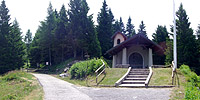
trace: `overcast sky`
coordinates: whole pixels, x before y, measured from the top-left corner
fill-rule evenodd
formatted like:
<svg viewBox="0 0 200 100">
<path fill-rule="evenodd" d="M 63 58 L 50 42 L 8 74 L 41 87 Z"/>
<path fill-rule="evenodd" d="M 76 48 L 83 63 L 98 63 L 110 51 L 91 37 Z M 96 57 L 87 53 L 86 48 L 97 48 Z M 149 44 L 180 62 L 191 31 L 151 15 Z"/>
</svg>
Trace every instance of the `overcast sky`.
<svg viewBox="0 0 200 100">
<path fill-rule="evenodd" d="M 168 32 L 170 27 L 173 23 L 173 0 L 107 0 L 108 7 L 111 8 L 112 11 L 114 15 L 115 19 L 119 19 L 121 16 L 125 26 L 130 15 L 132 19 L 132 23 L 134 24 L 136 32 L 137 32 L 139 25 L 143 19 L 145 26 L 146 24 L 146 30 L 149 37 L 151 38 L 152 33 L 154 33 L 158 25 L 164 25 L 168 28 Z M 63 3 L 66 7 L 67 10 L 68 8 L 68 4 L 70 0 L 9 0 L 5 0 L 7 6 L 10 11 L 11 18 L 12 20 L 17 19 L 24 34 L 26 33 L 29 28 L 33 34 L 35 33 L 38 27 L 39 24 L 40 26 L 40 21 L 42 21 L 46 18 L 47 14 L 47 9 L 49 5 L 49 2 L 51 1 L 53 8 L 57 9 L 57 11 L 59 11 Z M 189 16 L 189 21 L 191 22 L 191 26 L 194 30 L 194 32 L 197 28 L 198 24 L 200 24 L 200 0 L 175 0 L 176 4 L 176 12 L 182 1 L 183 5 L 183 6 L 186 11 L 188 16 Z M 94 19 L 93 19 L 96 23 L 98 11 L 99 13 L 100 11 L 100 7 L 101 9 L 103 0 L 87 0 L 87 2 L 90 8 L 89 14 L 94 14 Z"/>
</svg>

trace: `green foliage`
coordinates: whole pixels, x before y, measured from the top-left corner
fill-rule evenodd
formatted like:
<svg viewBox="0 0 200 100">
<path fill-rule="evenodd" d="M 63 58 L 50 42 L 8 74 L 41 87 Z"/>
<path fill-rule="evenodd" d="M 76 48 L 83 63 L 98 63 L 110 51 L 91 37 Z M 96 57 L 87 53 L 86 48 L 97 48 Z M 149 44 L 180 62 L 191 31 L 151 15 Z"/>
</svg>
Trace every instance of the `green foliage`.
<svg viewBox="0 0 200 100">
<path fill-rule="evenodd" d="M 166 55 L 165 60 L 165 65 L 170 65 L 172 63 L 173 59 L 173 43 L 171 39 L 167 39 L 166 44 L 166 49 L 164 53 Z"/>
<path fill-rule="evenodd" d="M 192 73 L 189 67 L 190 66 L 185 65 L 181 65 L 180 70 L 184 75 L 186 77 L 187 83 L 185 90 L 185 99 L 190 100 L 196 100 L 200 99 L 200 90 L 199 92 L 200 84 L 200 76 L 197 76 L 197 74 L 193 72 Z"/>
<path fill-rule="evenodd" d="M 126 32 L 125 27 L 123 21 L 122 22 L 122 17 L 120 17 L 120 22 L 119 23 L 120 27 L 119 31 L 123 33 L 124 35 Z"/>
<path fill-rule="evenodd" d="M 102 53 L 104 56 L 105 58 L 105 55 L 103 54 L 105 54 L 107 50 L 109 50 L 112 46 L 111 36 L 112 36 L 114 32 L 113 31 L 113 24 L 112 24 L 114 20 L 113 17 L 114 19 L 111 9 L 109 9 L 107 3 L 106 5 L 106 0 L 104 0 L 101 10 L 98 14 L 97 21 L 98 25 L 97 26 L 98 39 L 100 43 Z M 119 25 L 120 27 L 120 22 Z"/>
<path fill-rule="evenodd" d="M 145 27 L 146 27 L 143 21 L 142 20 L 140 26 L 139 24 L 138 34 L 142 34 L 146 37 L 148 38 L 147 35 Z"/>
<path fill-rule="evenodd" d="M 188 67 L 190 66 L 185 65 L 181 65 L 180 70 L 180 71 L 186 75 L 189 75 L 191 72 L 190 68 Z"/>
<path fill-rule="evenodd" d="M 26 67 L 28 68 L 29 67 L 30 53 L 30 48 L 32 40 L 32 34 L 29 28 L 25 36 L 24 41 L 26 45 L 26 63 L 27 61 Z"/>
<path fill-rule="evenodd" d="M 20 78 L 18 74 L 20 73 L 16 73 L 12 72 L 13 73 L 10 73 L 6 75 L 1 79 L 5 81 L 19 80 L 20 80 Z"/>
<path fill-rule="evenodd" d="M 89 60 L 80 62 L 73 65 L 72 64 L 72 68 L 71 66 L 69 73 L 70 72 L 72 80 L 73 79 L 81 79 L 86 77 L 86 75 L 93 75 L 96 70 L 103 64 L 101 60 L 102 59 L 97 59 L 96 58 Z M 105 64 L 105 61 L 104 62 Z"/>
<path fill-rule="evenodd" d="M 37 84 L 31 82 L 37 82 L 37 80 L 33 78 L 33 75 L 23 72 L 17 71 L 13 71 L 11 72 L 10 72 L 6 74 L 0 78 L 0 100 L 20 100 L 22 99 L 35 89 L 36 89 L 37 85 L 36 87 Z"/>
<path fill-rule="evenodd" d="M 92 15 L 88 15 L 89 8 L 87 3 L 86 0 L 70 0 L 69 7 L 68 11 L 67 9 L 66 11 L 64 4 L 59 12 L 59 13 L 55 10 L 54 9 L 50 2 L 48 9 L 47 8 L 48 12 L 47 18 L 43 21 L 42 20 L 41 24 L 38 29 L 31 45 L 30 52 L 30 62 L 32 67 L 36 67 L 40 64 L 45 65 L 45 62 L 49 62 L 51 66 L 56 65 L 66 60 L 67 59 L 74 57 L 76 59 L 83 59 L 84 55 L 89 53 L 90 57 L 99 57 L 101 54 L 101 49 L 100 45 L 92 18 L 93 17 Z"/>
<path fill-rule="evenodd" d="M 128 38 L 132 37 L 135 33 L 136 35 L 135 31 L 134 27 L 135 27 L 131 22 L 132 20 L 130 16 L 129 17 L 126 27 L 126 33 L 127 31 L 126 35 Z"/>
<path fill-rule="evenodd" d="M 24 53 L 25 55 L 24 48 L 24 43 L 22 42 L 22 38 L 21 34 L 22 34 L 20 30 L 18 22 L 17 23 L 16 18 L 13 23 L 10 23 L 10 15 L 8 15 L 9 11 L 6 5 L 4 0 L 1 2 L 0 9 L 0 55 L 0 74 L 2 74 L 12 70 L 18 69 L 24 65 Z"/>
<path fill-rule="evenodd" d="M 186 10 L 184 9 L 182 4 L 181 4 L 178 11 L 176 13 L 177 18 L 176 22 L 177 40 L 177 50 L 178 64 L 179 66 L 183 64 L 189 65 L 192 68 L 190 69 L 196 70 L 194 69 L 199 69 L 199 64 L 198 60 L 195 59 L 198 58 L 199 58 L 197 48 L 196 39 L 195 41 L 195 36 L 193 34 L 193 30 L 194 29 L 190 28 L 190 24 L 189 19 L 187 15 Z"/>
</svg>

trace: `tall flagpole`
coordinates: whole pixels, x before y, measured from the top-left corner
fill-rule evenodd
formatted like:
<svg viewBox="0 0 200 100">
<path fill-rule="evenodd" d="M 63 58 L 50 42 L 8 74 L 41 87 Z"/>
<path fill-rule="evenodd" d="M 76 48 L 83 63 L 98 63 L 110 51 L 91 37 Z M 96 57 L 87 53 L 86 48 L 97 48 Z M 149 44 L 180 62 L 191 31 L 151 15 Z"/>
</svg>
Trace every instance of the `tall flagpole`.
<svg viewBox="0 0 200 100">
<path fill-rule="evenodd" d="M 175 71 L 177 67 L 177 46 L 176 48 L 177 44 L 176 41 L 177 43 L 176 38 L 176 20 L 175 16 L 176 18 L 175 13 L 176 15 L 175 10 L 175 0 L 173 0 L 173 10 L 174 24 L 174 40 L 173 38 L 174 44 L 173 49 L 174 49 L 173 53 L 174 59 L 174 66 L 173 71 Z"/>
</svg>

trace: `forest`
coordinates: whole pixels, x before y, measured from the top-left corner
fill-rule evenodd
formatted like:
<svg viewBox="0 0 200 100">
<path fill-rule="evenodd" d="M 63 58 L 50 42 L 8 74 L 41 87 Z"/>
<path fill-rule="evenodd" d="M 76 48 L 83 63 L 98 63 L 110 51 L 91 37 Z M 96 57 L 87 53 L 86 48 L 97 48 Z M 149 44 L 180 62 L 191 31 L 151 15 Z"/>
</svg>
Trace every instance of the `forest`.
<svg viewBox="0 0 200 100">
<path fill-rule="evenodd" d="M 54 9 L 51 3 L 49 3 L 49 7 L 47 9 L 47 16 L 45 20 L 41 21 L 36 33 L 32 37 L 32 33 L 29 29 L 25 34 L 24 38 L 16 18 L 13 22 L 10 22 L 11 18 L 9 14 L 9 10 L 6 5 L 6 2 L 3 0 L 0 6 L 0 74 L 3 74 L 9 71 L 22 68 L 22 67 L 35 68 L 41 67 L 47 65 L 51 66 L 62 62 L 68 59 L 72 58 L 81 60 L 85 59 L 85 55 L 90 55 L 90 58 L 98 58 L 103 57 L 106 59 L 110 60 L 113 58 L 109 55 L 105 55 L 106 51 L 112 48 L 112 41 L 111 37 L 115 32 L 119 31 L 126 35 L 129 38 L 136 34 L 143 33 L 148 39 L 147 33 L 145 29 L 145 24 L 142 20 L 138 28 L 137 33 L 133 23 L 131 17 L 129 17 L 128 22 L 124 25 L 122 18 L 116 19 L 113 14 L 111 8 L 106 4 L 106 0 L 103 3 L 97 18 L 97 25 L 94 24 L 93 15 L 89 15 L 88 13 L 90 9 L 86 1 L 87 0 L 70 0 L 69 9 L 66 9 L 64 4 L 60 10 Z M 195 32 L 190 26 L 189 18 L 182 4 L 181 4 L 176 12 L 176 24 L 177 38 L 178 66 L 183 64 L 188 65 L 198 74 L 200 74 L 200 24 Z M 154 64 L 161 65 L 167 64 L 166 65 L 170 64 L 173 59 L 173 25 L 168 33 L 166 26 L 158 25 L 158 26 L 155 32 L 152 36 L 154 42 L 161 45 L 165 50 L 165 55 L 160 55 L 154 54 Z"/>
</svg>

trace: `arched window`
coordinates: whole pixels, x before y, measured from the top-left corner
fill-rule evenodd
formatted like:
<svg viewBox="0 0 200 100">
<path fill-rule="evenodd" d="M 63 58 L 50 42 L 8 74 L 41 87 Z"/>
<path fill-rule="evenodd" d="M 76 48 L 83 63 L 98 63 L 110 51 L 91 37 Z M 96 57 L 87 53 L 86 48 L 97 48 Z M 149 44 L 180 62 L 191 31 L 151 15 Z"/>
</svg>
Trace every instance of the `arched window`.
<svg viewBox="0 0 200 100">
<path fill-rule="evenodd" d="M 117 42 L 117 44 L 120 44 L 120 39 L 118 39 Z"/>
</svg>

